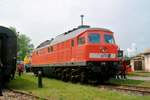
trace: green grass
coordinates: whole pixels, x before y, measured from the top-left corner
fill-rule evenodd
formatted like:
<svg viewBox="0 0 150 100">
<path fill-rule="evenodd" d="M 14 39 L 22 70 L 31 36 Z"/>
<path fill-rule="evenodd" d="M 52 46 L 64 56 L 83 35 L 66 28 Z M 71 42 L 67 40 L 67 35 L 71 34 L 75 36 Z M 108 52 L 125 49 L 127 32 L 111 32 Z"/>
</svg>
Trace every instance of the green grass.
<svg viewBox="0 0 150 100">
<path fill-rule="evenodd" d="M 128 79 L 127 80 L 119 79 L 111 79 L 106 83 L 109 83 L 119 85 L 126 85 L 133 86 L 137 86 L 150 87 L 150 81 L 134 80 Z"/>
<path fill-rule="evenodd" d="M 33 94 L 33 95 L 37 95 L 37 96 L 49 98 L 51 100 L 150 100 L 150 96 L 139 96 L 117 92 L 109 90 L 101 89 L 99 89 L 95 87 L 87 85 L 83 85 L 77 84 L 68 83 L 53 79 L 43 78 L 43 88 L 38 88 L 37 81 L 37 77 L 30 75 L 24 74 L 25 75 L 21 76 L 22 77 L 16 76 L 15 80 L 12 80 L 9 85 L 12 88 L 17 90 L 26 91 Z"/>
<path fill-rule="evenodd" d="M 138 71 L 134 71 L 136 72 L 129 73 L 128 76 L 137 76 L 146 77 L 150 77 L 150 72 L 146 72 Z"/>
<path fill-rule="evenodd" d="M 144 82 L 145 81 L 138 80 L 134 80 L 126 79 L 128 80 L 118 79 L 111 79 L 106 83 L 110 83 L 118 85 L 138 85 Z"/>
</svg>

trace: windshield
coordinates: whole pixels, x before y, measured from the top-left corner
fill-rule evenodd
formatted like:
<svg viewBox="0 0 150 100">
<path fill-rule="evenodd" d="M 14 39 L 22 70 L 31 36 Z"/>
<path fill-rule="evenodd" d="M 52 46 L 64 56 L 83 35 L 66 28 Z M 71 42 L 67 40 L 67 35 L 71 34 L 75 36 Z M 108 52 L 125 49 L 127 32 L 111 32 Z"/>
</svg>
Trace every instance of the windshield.
<svg viewBox="0 0 150 100">
<path fill-rule="evenodd" d="M 89 42 L 92 43 L 99 43 L 100 41 L 100 35 L 97 33 L 91 33 L 90 35 L 89 33 L 88 39 L 89 37 Z"/>
<path fill-rule="evenodd" d="M 112 35 L 106 35 L 105 33 L 104 37 L 105 43 L 115 44 L 115 43 L 114 39 Z"/>
</svg>

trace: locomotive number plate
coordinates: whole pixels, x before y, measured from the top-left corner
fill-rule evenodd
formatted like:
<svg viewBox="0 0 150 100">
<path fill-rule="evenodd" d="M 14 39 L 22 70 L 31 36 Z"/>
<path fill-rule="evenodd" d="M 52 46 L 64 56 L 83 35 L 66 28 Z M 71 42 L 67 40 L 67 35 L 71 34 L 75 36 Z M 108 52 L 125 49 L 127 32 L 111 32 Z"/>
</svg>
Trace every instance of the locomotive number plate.
<svg viewBox="0 0 150 100">
<path fill-rule="evenodd" d="M 115 54 L 105 53 L 90 53 L 89 56 L 91 58 L 115 58 Z"/>
</svg>

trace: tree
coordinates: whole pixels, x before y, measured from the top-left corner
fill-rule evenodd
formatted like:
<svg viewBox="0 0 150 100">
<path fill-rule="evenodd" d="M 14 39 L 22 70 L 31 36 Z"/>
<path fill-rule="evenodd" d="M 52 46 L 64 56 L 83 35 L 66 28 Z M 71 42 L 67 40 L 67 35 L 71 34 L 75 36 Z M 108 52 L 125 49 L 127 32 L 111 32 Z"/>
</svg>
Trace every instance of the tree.
<svg viewBox="0 0 150 100">
<path fill-rule="evenodd" d="M 12 30 L 15 34 L 16 32 L 17 38 L 17 52 L 18 58 L 17 56 L 18 60 L 23 60 L 26 55 L 30 53 L 32 53 L 30 52 L 34 49 L 34 45 L 31 43 L 31 39 L 27 36 L 24 34 L 22 34 L 16 31 L 16 28 L 12 27 L 9 28 Z"/>
</svg>

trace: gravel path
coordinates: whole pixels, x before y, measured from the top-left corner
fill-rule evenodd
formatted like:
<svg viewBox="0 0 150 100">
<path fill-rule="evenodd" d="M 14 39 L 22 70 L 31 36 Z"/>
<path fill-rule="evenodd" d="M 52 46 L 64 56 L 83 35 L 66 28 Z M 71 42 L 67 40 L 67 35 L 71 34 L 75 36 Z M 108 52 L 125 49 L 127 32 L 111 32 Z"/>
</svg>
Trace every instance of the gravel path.
<svg viewBox="0 0 150 100">
<path fill-rule="evenodd" d="M 150 77 L 146 77 L 136 76 L 130 76 L 132 77 L 127 77 L 128 79 L 137 80 L 150 81 Z"/>
<path fill-rule="evenodd" d="M 39 100 L 35 98 L 35 97 L 24 94 L 18 93 L 12 92 L 14 91 L 7 90 L 3 90 L 3 96 L 0 96 L 0 100 Z"/>
</svg>

